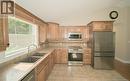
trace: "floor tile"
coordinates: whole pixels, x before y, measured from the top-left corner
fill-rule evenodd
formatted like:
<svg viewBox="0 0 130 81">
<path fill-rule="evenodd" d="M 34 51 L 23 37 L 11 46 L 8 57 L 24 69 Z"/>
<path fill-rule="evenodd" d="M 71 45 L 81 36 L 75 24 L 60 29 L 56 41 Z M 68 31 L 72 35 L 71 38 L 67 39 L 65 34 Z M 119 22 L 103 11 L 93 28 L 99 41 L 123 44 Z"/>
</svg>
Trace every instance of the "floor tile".
<svg viewBox="0 0 130 81">
<path fill-rule="evenodd" d="M 53 69 L 50 75 L 49 76 L 47 81 L 129 81 L 123 77 L 118 73 L 114 70 L 98 70 L 94 69 L 90 66 L 89 65 L 77 66 L 70 66 L 63 64 L 56 64 Z"/>
</svg>

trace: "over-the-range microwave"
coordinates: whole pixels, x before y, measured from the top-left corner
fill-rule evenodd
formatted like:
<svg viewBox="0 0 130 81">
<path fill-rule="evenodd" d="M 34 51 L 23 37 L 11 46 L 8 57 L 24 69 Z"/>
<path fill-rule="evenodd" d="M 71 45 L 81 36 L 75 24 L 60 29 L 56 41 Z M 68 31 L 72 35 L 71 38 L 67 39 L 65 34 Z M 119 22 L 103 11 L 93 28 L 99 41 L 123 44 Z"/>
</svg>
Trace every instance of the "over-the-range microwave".
<svg viewBox="0 0 130 81">
<path fill-rule="evenodd" d="M 68 40 L 82 40 L 82 33 L 68 33 Z"/>
</svg>

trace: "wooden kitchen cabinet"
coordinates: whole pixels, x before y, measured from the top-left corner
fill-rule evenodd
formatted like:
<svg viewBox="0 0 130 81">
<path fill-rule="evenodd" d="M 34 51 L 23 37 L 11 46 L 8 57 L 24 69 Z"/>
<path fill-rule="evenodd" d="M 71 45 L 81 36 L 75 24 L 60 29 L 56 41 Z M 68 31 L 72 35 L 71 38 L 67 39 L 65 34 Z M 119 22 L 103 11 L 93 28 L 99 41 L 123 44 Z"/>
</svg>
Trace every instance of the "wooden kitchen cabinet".
<svg viewBox="0 0 130 81">
<path fill-rule="evenodd" d="M 54 59 L 55 55 L 55 50 L 54 50 L 51 55 L 50 58 L 51 58 L 50 65 L 51 68 L 50 69 L 52 70 L 55 64 L 55 57 Z"/>
<path fill-rule="evenodd" d="M 62 48 L 61 51 L 62 56 L 61 54 L 62 59 L 61 57 L 61 63 L 67 63 L 68 59 L 68 53 L 66 48 Z"/>
<path fill-rule="evenodd" d="M 56 48 L 55 55 L 55 63 L 64 63 L 62 64 L 67 63 L 68 59 L 67 49 L 65 48 L 58 48 L 57 50 Z"/>
<path fill-rule="evenodd" d="M 41 71 L 42 72 L 38 72 L 40 73 L 37 75 L 37 81 L 46 81 L 46 70 L 47 66 L 45 66 Z"/>
<path fill-rule="evenodd" d="M 48 37 L 48 41 L 58 41 L 59 39 L 59 24 L 50 22 L 48 22 L 48 34 L 47 32 L 48 36 L 46 37 Z"/>
<path fill-rule="evenodd" d="M 61 26 L 59 28 L 60 32 L 59 33 L 59 37 L 60 39 L 58 40 L 63 41 L 68 39 L 67 36 L 68 31 L 67 33 L 67 27 Z"/>
<path fill-rule="evenodd" d="M 48 25 L 44 23 L 45 24 L 40 25 L 39 28 L 39 44 L 45 43 L 47 39 L 47 27 Z"/>
<path fill-rule="evenodd" d="M 90 28 L 91 27 L 92 27 L 92 31 L 113 31 L 113 21 L 93 21 L 88 24 Z"/>
<path fill-rule="evenodd" d="M 83 59 L 83 63 L 86 64 L 91 64 L 91 58 L 92 60 L 91 56 L 92 52 L 91 53 L 91 48 L 85 48 L 84 50 Z"/>
<path fill-rule="evenodd" d="M 67 33 L 82 33 L 83 31 L 85 26 L 63 26 L 61 27 L 67 28 Z"/>
<path fill-rule="evenodd" d="M 84 30 L 88 27 L 86 26 L 60 26 L 60 36 L 61 40 L 68 40 L 67 36 L 69 32 L 70 33 L 81 33 L 82 35 L 82 40 L 86 40 L 87 36 L 86 38 L 86 32 L 88 31 Z"/>
<path fill-rule="evenodd" d="M 9 44 L 8 33 L 8 19 L 6 18 L 0 18 L 0 51 L 2 51 L 6 50 L 6 46 L 7 48 Z"/>
<path fill-rule="evenodd" d="M 54 51 L 46 57 L 35 69 L 36 73 L 36 77 L 37 81 L 46 81 L 53 68 L 54 64 L 54 54 L 53 56 L 54 52 Z"/>
</svg>

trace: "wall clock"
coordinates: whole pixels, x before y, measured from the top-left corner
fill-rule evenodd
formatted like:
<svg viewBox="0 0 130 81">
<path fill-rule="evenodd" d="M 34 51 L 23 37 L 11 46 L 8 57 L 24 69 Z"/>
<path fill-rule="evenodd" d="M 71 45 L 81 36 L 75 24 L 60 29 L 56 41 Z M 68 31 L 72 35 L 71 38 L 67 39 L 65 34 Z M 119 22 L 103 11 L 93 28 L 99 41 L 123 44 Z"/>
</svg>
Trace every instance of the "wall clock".
<svg viewBox="0 0 130 81">
<path fill-rule="evenodd" d="M 111 11 L 109 15 L 109 16 L 111 19 L 115 19 L 118 18 L 118 12 L 116 11 Z"/>
</svg>

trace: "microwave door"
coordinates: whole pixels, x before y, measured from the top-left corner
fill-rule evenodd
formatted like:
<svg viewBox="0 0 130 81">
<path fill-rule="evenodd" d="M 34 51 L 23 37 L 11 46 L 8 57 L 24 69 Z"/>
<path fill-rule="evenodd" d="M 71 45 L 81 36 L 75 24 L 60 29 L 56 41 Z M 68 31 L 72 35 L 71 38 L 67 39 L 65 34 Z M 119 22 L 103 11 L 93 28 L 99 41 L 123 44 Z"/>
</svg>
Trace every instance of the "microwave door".
<svg viewBox="0 0 130 81">
<path fill-rule="evenodd" d="M 77 33 L 70 33 L 68 37 L 69 40 L 81 40 L 82 36 L 81 38 L 81 34 Z"/>
<path fill-rule="evenodd" d="M 72 36 L 71 34 L 69 38 L 76 39 L 80 38 L 79 37 L 79 35 L 73 34 Z"/>
</svg>

